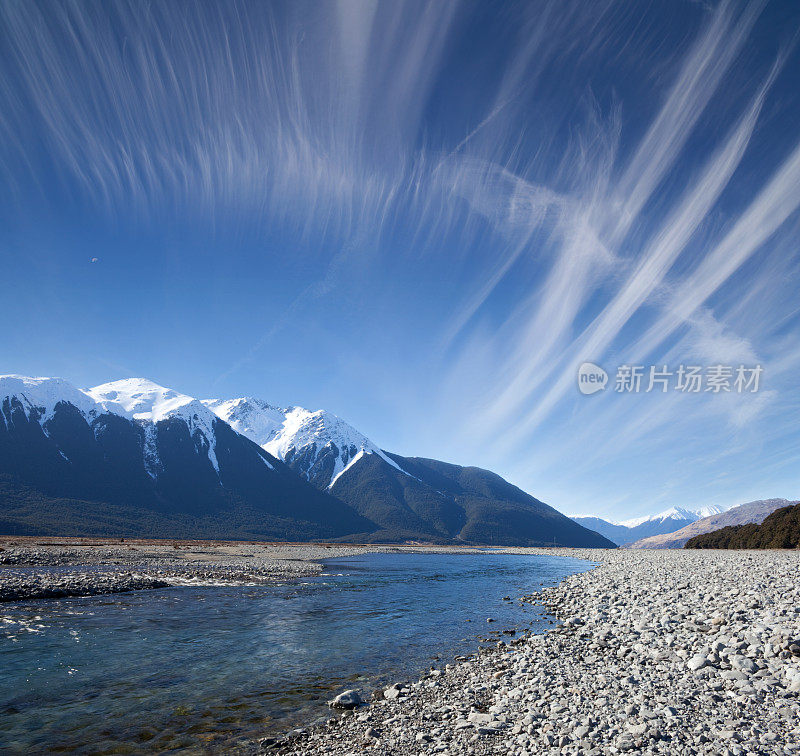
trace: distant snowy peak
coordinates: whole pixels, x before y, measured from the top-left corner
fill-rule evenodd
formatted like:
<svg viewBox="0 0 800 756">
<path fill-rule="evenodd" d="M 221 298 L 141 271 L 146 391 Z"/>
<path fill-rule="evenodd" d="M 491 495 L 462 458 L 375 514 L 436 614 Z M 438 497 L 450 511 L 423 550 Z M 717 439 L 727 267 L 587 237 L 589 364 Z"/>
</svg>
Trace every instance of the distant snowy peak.
<svg viewBox="0 0 800 756">
<path fill-rule="evenodd" d="M 679 507 L 673 507 L 660 513 L 653 515 L 630 519 L 617 523 L 619 525 L 630 528 L 637 527 L 646 523 L 661 523 L 672 520 L 690 523 L 711 515 L 722 513 L 728 508 L 716 505 L 710 505 L 697 510 L 690 510 Z"/>
<path fill-rule="evenodd" d="M 596 517 L 586 516 L 578 516 L 572 517 L 581 525 L 597 532 L 620 545 L 625 545 L 647 538 L 671 533 L 686 527 L 707 516 L 726 511 L 726 507 L 713 505 L 694 510 L 678 507 L 674 507 L 654 515 L 629 519 L 621 522 L 614 522 Z"/>
<path fill-rule="evenodd" d="M 646 523 L 655 522 L 664 522 L 668 520 L 676 520 L 692 522 L 700 518 L 699 516 L 688 510 L 677 507 L 673 507 L 665 511 L 654 515 L 642 516 L 637 518 L 633 518 L 619 522 L 618 524 L 625 527 L 634 528 Z"/>
<path fill-rule="evenodd" d="M 254 441 L 272 455 L 288 463 L 307 478 L 330 489 L 342 475 L 366 455 L 375 454 L 396 469 L 408 474 L 366 436 L 337 416 L 324 410 L 310 411 L 300 407 L 279 408 L 257 399 L 245 397 L 231 400 L 204 400 L 203 403 L 240 433 Z M 324 481 L 319 480 L 319 475 L 324 475 Z"/>
<path fill-rule="evenodd" d="M 692 510 L 696 515 L 697 513 L 699 519 L 704 519 L 704 518 L 720 514 L 728 511 L 738 505 L 730 505 L 726 506 L 720 505 L 710 505 L 696 510 Z"/>
</svg>

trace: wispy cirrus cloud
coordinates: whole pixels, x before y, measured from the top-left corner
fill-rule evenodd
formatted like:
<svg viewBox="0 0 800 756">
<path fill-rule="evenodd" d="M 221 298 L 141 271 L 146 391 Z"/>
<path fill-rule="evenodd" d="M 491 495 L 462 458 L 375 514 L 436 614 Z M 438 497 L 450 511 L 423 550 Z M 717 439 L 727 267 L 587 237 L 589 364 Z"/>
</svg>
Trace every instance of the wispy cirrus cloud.
<svg viewBox="0 0 800 756">
<path fill-rule="evenodd" d="M 277 254 L 301 259 L 305 279 L 285 281 L 292 294 L 225 363 L 213 365 L 211 380 L 225 387 L 273 357 L 273 343 L 329 342 L 330 380 L 355 412 L 362 402 L 392 403 L 407 426 L 386 423 L 380 443 L 413 453 L 423 443 L 428 453 L 496 468 L 542 496 L 578 498 L 594 475 L 605 488 L 631 471 L 632 495 L 605 494 L 609 507 L 638 507 L 649 473 L 637 450 L 664 456 L 658 496 L 690 496 L 687 469 L 709 481 L 709 495 L 725 497 L 756 464 L 743 464 L 748 429 L 761 430 L 763 459 L 778 467 L 787 457 L 776 445 L 796 415 L 789 377 L 800 359 L 791 339 L 800 319 L 789 290 L 798 277 L 796 251 L 787 243 L 800 201 L 800 147 L 779 119 L 799 109 L 787 85 L 787 69 L 797 61 L 790 24 L 776 31 L 774 6 L 764 0 L 682 7 L 682 26 L 665 9 L 636 3 L 553 1 L 491 9 L 458 2 L 232 2 L 228 3 L 42 2 L 9 0 L 0 6 L 0 168 L 7 207 L 60 197 L 114 223 L 135 223 L 159 233 L 175 222 L 222 232 L 222 254 L 254 275 L 275 276 Z M 772 385 L 758 397 L 579 398 L 573 383 L 581 361 L 660 362 L 723 359 L 764 362 Z M 244 259 L 234 241 L 240 228 L 272 243 L 262 260 Z M 676 450 L 691 421 L 721 448 Z M 377 352 L 387 364 L 369 369 Z M 736 472 L 720 474 L 735 459 Z M 585 452 L 598 436 L 607 441 Z"/>
<path fill-rule="evenodd" d="M 531 431 L 546 415 L 573 385 L 578 364 L 593 355 L 602 355 L 641 306 L 648 302 L 678 258 L 683 253 L 699 226 L 706 218 L 730 180 L 744 155 L 768 89 L 770 78 L 754 99 L 748 110 L 715 155 L 711 157 L 694 184 L 690 185 L 641 253 L 636 256 L 630 272 L 624 279 L 613 297 L 587 328 L 573 342 L 573 357 L 560 376 L 526 419 L 517 426 L 517 435 Z M 649 352 L 642 353 L 633 352 L 632 362 L 643 361 Z M 525 383 L 530 386 L 534 369 L 522 373 Z M 529 398 L 529 394 L 524 397 L 517 397 L 517 406 Z"/>
</svg>

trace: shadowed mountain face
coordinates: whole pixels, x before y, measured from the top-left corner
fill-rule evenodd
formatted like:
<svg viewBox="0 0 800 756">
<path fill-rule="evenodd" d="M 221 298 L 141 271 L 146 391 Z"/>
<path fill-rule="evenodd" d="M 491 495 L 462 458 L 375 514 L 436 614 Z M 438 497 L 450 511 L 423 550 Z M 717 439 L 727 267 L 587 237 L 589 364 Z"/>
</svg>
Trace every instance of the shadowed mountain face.
<svg viewBox="0 0 800 756">
<path fill-rule="evenodd" d="M 330 491 L 384 529 L 372 535 L 371 540 L 391 539 L 401 532 L 425 534 L 434 539 L 493 545 L 614 547 L 610 541 L 580 525 L 491 472 L 475 467 L 463 467 L 429 459 L 403 457 L 385 452 L 398 467 L 393 467 L 376 455 L 367 455 L 340 476 Z"/>
<path fill-rule="evenodd" d="M 694 536 L 686 542 L 685 548 L 690 549 L 795 549 L 800 548 L 800 503 L 773 510 L 761 523 L 755 523 L 726 526 L 718 530 Z"/>
<path fill-rule="evenodd" d="M 775 510 L 798 503 L 784 499 L 769 499 L 749 502 L 730 509 L 725 512 L 701 519 L 673 533 L 641 540 L 630 545 L 630 548 L 646 548 L 650 549 L 681 548 L 692 538 L 724 528 L 761 523 Z"/>
</svg>

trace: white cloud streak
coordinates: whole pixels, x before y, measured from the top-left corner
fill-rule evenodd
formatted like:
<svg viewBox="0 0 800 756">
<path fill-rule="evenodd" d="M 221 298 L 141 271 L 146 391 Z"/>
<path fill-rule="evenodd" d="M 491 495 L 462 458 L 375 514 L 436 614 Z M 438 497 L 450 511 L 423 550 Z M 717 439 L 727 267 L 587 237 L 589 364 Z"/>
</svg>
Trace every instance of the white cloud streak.
<svg viewBox="0 0 800 756">
<path fill-rule="evenodd" d="M 51 190 L 42 177 L 55 176 L 62 189 L 115 218 L 155 224 L 165 218 L 283 230 L 321 271 L 221 380 L 255 360 L 268 342 L 304 308 L 341 297 L 359 270 L 395 258 L 431 277 L 442 276 L 442 256 L 463 278 L 456 297 L 442 283 L 443 310 L 427 361 L 440 367 L 429 413 L 414 416 L 417 396 L 407 400 L 411 421 L 455 428 L 454 456 L 491 448 L 486 464 L 524 450 L 513 470 L 521 478 L 559 468 L 559 455 L 571 459 L 591 434 L 619 432 L 620 438 L 586 457 L 587 472 L 640 443 L 659 444 L 653 430 L 666 428 L 682 406 L 675 398 L 650 406 L 573 404 L 576 364 L 623 355 L 626 361 L 679 359 L 696 354 L 772 360 L 776 380 L 784 380 L 800 356 L 775 323 L 796 321 L 787 298 L 767 305 L 745 290 L 768 291 L 792 266 L 774 261 L 737 289 L 737 274 L 778 237 L 800 206 L 800 145 L 792 145 L 750 200 L 727 206 L 726 196 L 741 178 L 786 55 L 769 60 L 733 94 L 729 86 L 744 58 L 752 60 L 753 29 L 760 22 L 766 3 L 723 0 L 713 10 L 692 9 L 693 35 L 675 50 L 662 50 L 656 10 L 607 0 L 511 6 L 489 21 L 472 5 L 453 2 L 343 0 L 333 3 L 40 2 L 11 0 L 0 4 L 0 169 L 6 196 L 20 200 L 31 185 L 43 197 Z M 737 433 L 774 411 L 773 393 L 743 405 L 718 400 L 695 411 L 711 427 L 719 420 Z M 504 35 L 485 68 L 480 48 L 463 53 L 480 23 L 496 23 Z M 623 94 L 630 83 L 654 90 L 641 112 Z M 459 50 L 476 81 L 463 81 L 448 56 Z M 622 69 L 627 78 L 605 92 L 598 82 Z M 748 327 L 744 316 L 757 310 L 759 323 Z M 726 122 L 708 126 L 718 112 Z"/>
</svg>

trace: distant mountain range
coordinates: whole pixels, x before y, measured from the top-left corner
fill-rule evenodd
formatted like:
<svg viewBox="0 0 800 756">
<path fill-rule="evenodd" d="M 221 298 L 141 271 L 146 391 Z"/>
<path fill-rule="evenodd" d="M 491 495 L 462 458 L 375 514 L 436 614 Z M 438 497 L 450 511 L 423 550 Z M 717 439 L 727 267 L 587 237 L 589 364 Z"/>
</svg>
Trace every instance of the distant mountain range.
<svg viewBox="0 0 800 756">
<path fill-rule="evenodd" d="M 330 412 L 278 408 L 256 399 L 201 401 L 143 379 L 126 379 L 81 391 L 62 379 L 0 376 L 0 533 L 42 535 L 111 535 L 278 540 L 423 541 L 475 544 L 613 546 L 607 539 L 581 526 L 488 470 L 390 454 Z"/>
<path fill-rule="evenodd" d="M 668 548 L 681 548 L 692 538 L 728 527 L 762 523 L 775 510 L 798 503 L 784 499 L 769 499 L 749 502 L 729 509 L 721 513 L 715 514 L 696 521 L 672 533 L 654 536 L 640 540 L 630 544 L 629 548 L 661 549 Z"/>
<path fill-rule="evenodd" d="M 631 519 L 620 522 L 612 522 L 600 518 L 579 516 L 573 517 L 575 521 L 584 526 L 599 533 L 620 546 L 627 545 L 648 537 L 672 533 L 702 518 L 725 511 L 724 507 L 711 506 L 696 510 L 691 510 L 675 507 L 654 515 Z"/>
<path fill-rule="evenodd" d="M 796 549 L 800 548 L 800 504 L 795 502 L 772 511 L 761 523 L 738 524 L 728 525 L 718 529 L 691 537 L 685 544 L 686 549 Z"/>
</svg>

